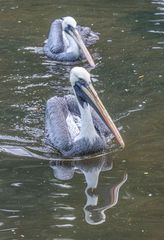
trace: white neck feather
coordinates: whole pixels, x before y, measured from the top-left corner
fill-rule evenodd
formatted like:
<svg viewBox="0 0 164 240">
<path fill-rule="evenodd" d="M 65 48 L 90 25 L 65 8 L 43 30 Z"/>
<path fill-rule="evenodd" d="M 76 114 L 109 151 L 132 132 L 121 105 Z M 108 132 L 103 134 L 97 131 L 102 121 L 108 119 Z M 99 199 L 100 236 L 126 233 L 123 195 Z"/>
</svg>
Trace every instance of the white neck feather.
<svg viewBox="0 0 164 240">
<path fill-rule="evenodd" d="M 84 103 L 84 107 L 80 107 L 82 106 L 79 104 L 79 107 L 81 115 L 81 127 L 80 132 L 78 136 L 78 139 L 85 138 L 89 140 L 91 144 L 93 143 L 96 138 L 98 138 L 98 135 L 96 131 L 94 126 L 92 117 L 90 109 L 90 106 Z"/>
<path fill-rule="evenodd" d="M 79 46 L 77 44 L 73 38 L 68 34 L 64 31 L 63 30 L 63 35 L 64 43 L 66 44 L 64 44 L 66 47 L 65 51 L 68 52 L 72 52 L 75 54 L 73 55 L 79 56 L 80 54 Z"/>
</svg>

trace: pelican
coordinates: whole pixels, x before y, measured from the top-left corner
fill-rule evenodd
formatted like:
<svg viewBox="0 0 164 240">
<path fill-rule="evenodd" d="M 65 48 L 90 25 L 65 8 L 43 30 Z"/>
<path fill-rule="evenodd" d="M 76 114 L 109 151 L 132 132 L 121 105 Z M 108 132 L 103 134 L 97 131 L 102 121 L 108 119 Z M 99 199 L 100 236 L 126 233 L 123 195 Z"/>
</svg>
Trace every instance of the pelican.
<svg viewBox="0 0 164 240">
<path fill-rule="evenodd" d="M 70 81 L 73 89 L 74 95 L 67 95 L 63 97 L 53 97 L 47 101 L 45 123 L 46 142 L 55 148 L 65 156 L 68 157 L 80 155 L 84 155 L 97 152 L 107 148 L 109 140 L 111 140 L 111 133 L 113 134 L 123 149 L 125 145 L 124 142 L 119 132 L 111 118 L 103 105 L 96 92 L 92 84 L 90 75 L 84 68 L 80 67 L 73 67 L 70 73 Z"/>
<path fill-rule="evenodd" d="M 95 63 L 85 45 L 82 39 L 82 36 L 84 40 L 88 45 L 93 43 L 99 37 L 94 33 L 89 29 L 90 28 L 77 26 L 77 24 L 74 18 L 68 16 L 60 19 L 56 19 L 56 20 L 52 22 L 50 29 L 48 38 L 43 48 L 45 55 L 47 55 L 50 59 L 55 60 L 61 62 L 73 62 L 81 59 L 84 55 L 89 63 L 92 67 L 95 67 Z"/>
</svg>

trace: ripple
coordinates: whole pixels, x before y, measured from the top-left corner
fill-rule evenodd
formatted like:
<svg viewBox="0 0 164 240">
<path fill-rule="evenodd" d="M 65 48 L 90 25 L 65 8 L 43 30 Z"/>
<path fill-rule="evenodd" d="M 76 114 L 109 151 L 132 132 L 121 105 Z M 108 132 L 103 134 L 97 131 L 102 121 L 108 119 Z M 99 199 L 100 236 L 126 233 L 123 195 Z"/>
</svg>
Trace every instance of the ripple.
<svg viewBox="0 0 164 240">
<path fill-rule="evenodd" d="M 11 213 L 15 213 L 20 212 L 20 210 L 6 209 L 0 209 L 0 211 L 5 212 Z"/>
<path fill-rule="evenodd" d="M 7 219 L 19 218 L 21 216 L 17 215 L 12 216 L 14 215 L 12 215 L 7 217 L 9 218 Z"/>
<path fill-rule="evenodd" d="M 154 30 L 148 30 L 149 34 L 150 33 L 163 34 L 164 34 L 164 31 Z"/>
<path fill-rule="evenodd" d="M 17 228 L 8 228 L 4 229 L 1 229 L 0 232 L 13 231 L 17 230 Z"/>
<path fill-rule="evenodd" d="M 74 207 L 66 206 L 58 206 L 58 210 L 59 209 L 70 211 L 75 210 L 75 208 Z"/>
<path fill-rule="evenodd" d="M 61 217 L 56 215 L 55 218 L 55 219 L 60 220 L 74 221 L 76 218 L 75 216 L 71 216 L 65 215 Z"/>
<path fill-rule="evenodd" d="M 152 49 L 156 50 L 160 50 L 164 49 L 164 47 L 152 47 Z"/>
<path fill-rule="evenodd" d="M 20 187 L 24 184 L 20 182 L 15 182 L 17 183 L 12 183 L 11 186 L 16 187 Z"/>
<path fill-rule="evenodd" d="M 67 193 L 52 193 L 49 197 L 53 198 L 57 198 L 69 196 L 69 194 Z"/>
<path fill-rule="evenodd" d="M 43 54 L 43 47 L 34 47 L 28 46 L 30 47 L 19 48 L 16 50 L 20 51 L 24 50 L 28 51 L 32 53 Z"/>
<path fill-rule="evenodd" d="M 164 5 L 164 2 L 162 1 L 152 1 L 152 4 L 157 4 Z"/>
<path fill-rule="evenodd" d="M 12 141 L 20 143 L 34 143 L 37 141 L 31 140 L 27 140 L 23 138 L 16 136 L 15 137 L 8 135 L 0 135 L 0 140 L 11 141 Z"/>
<path fill-rule="evenodd" d="M 67 184 L 64 184 L 54 183 L 52 184 L 61 188 L 68 189 L 72 188 L 73 187 Z"/>
<path fill-rule="evenodd" d="M 130 115 L 136 112 L 140 111 L 144 109 L 144 104 L 145 106 L 146 101 L 144 101 L 138 105 L 139 106 L 133 109 L 130 109 L 127 111 L 121 114 L 121 116 L 120 116 L 115 120 L 117 121 L 122 120 L 120 119 L 126 118 Z"/>
<path fill-rule="evenodd" d="M 30 88 L 34 89 L 32 88 L 34 88 L 47 86 L 49 84 L 47 83 L 42 84 L 44 83 L 39 83 L 37 84 L 31 84 L 24 86 L 17 86 L 17 89 L 20 90 L 24 90 Z"/>
<path fill-rule="evenodd" d="M 0 152 L 1 152 L 17 156 L 26 157 L 41 159 L 46 159 L 46 157 L 41 156 L 32 152 L 31 152 L 25 148 L 23 147 L 14 146 L 6 145 L 1 145 L 0 148 Z"/>
<path fill-rule="evenodd" d="M 61 228 L 65 228 L 74 227 L 74 225 L 70 224 L 59 224 L 61 225 L 57 224 L 59 225 L 55 225 L 56 227 Z"/>
</svg>

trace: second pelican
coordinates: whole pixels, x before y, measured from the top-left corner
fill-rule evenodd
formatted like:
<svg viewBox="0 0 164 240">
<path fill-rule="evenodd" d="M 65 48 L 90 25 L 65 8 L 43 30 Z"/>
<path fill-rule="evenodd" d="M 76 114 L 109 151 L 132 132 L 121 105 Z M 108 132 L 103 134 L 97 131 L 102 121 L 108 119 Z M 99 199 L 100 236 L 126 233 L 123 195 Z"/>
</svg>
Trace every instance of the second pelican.
<svg viewBox="0 0 164 240">
<path fill-rule="evenodd" d="M 110 137 L 113 134 L 120 145 L 124 148 L 125 144 L 119 132 L 111 118 L 103 105 L 96 92 L 91 82 L 90 74 L 82 67 L 74 67 L 70 73 L 70 79 L 71 83 L 75 96 L 69 95 L 62 97 L 54 97 L 48 100 L 46 110 L 46 125 L 45 127 L 47 143 L 59 150 L 63 155 L 68 157 L 78 155 L 83 155 L 100 151 L 106 148 Z"/>
<path fill-rule="evenodd" d="M 65 17 L 60 19 L 56 19 L 51 25 L 51 26 L 48 38 L 45 44 L 43 49 L 45 54 L 51 59 L 54 60 L 61 62 L 73 62 L 81 59 L 83 55 L 84 55 L 89 63 L 92 67 L 95 67 L 95 63 L 85 45 L 82 39 L 81 35 L 83 35 L 83 39 L 85 39 L 86 34 L 91 40 L 97 36 L 91 31 L 89 32 L 90 34 L 89 35 L 87 30 L 90 28 L 87 28 L 78 26 L 74 18 L 70 17 Z M 92 40 L 89 42 L 93 42 Z"/>
</svg>

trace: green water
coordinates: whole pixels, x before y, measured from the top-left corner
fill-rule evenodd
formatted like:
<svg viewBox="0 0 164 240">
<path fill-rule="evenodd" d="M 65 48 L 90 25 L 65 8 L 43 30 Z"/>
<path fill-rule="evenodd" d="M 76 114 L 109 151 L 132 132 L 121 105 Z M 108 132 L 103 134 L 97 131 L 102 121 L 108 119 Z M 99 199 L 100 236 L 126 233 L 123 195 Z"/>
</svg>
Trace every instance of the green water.
<svg viewBox="0 0 164 240">
<path fill-rule="evenodd" d="M 146 240 L 150 239 L 163 240 L 164 236 L 163 224 L 164 220 L 164 207 L 163 203 L 164 195 L 163 158 L 164 132 L 163 127 L 164 109 L 163 105 L 164 95 L 164 1 L 150 0 L 128 0 L 76 1 L 10 0 L 0 0 L 0 46 L 1 50 L 0 59 L 0 155 L 0 240 L 10 240 L 25 239 L 29 240 L 40 239 L 46 240 L 101 239 L 121 240 L 120 239 Z M 71 15 L 82 25 L 91 26 L 93 30 L 101 33 L 100 40 L 89 49 L 95 57 L 97 67 L 91 72 L 95 80 L 94 85 L 106 107 L 121 130 L 127 147 L 122 151 L 117 146 L 113 146 L 110 153 L 104 156 L 93 156 L 81 161 L 75 160 L 70 162 L 60 161 L 61 156 L 47 148 L 44 143 L 44 113 L 46 100 L 55 95 L 62 95 L 70 93 L 69 72 L 71 67 L 50 64 L 45 57 L 33 52 L 37 47 L 41 47 L 46 38 L 51 21 L 56 18 Z"/>
</svg>

